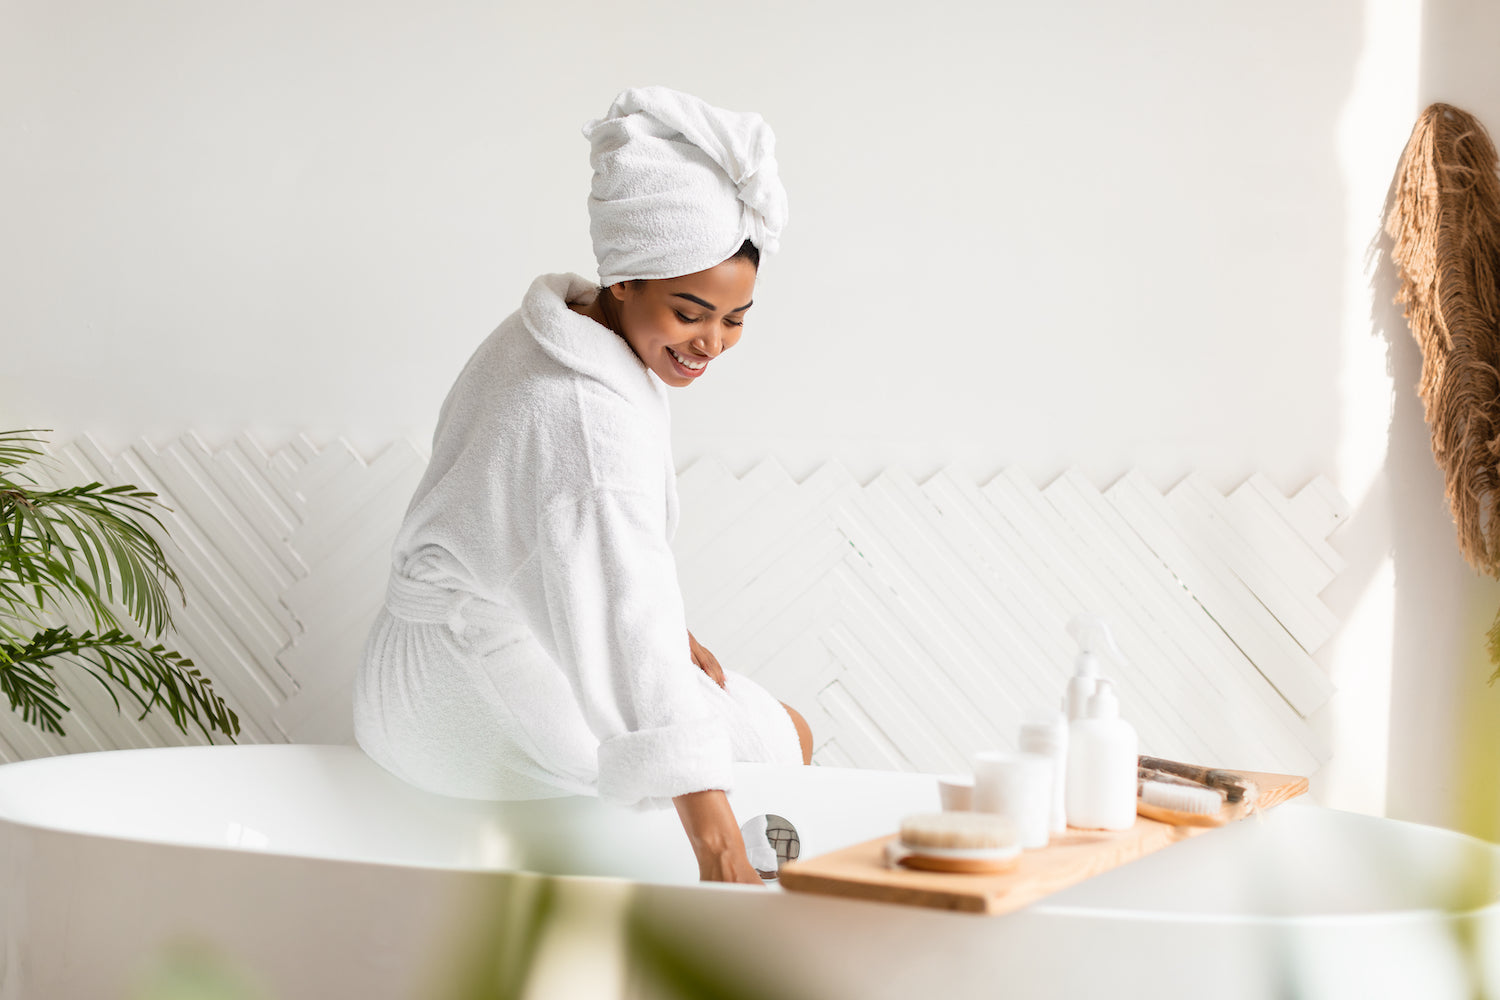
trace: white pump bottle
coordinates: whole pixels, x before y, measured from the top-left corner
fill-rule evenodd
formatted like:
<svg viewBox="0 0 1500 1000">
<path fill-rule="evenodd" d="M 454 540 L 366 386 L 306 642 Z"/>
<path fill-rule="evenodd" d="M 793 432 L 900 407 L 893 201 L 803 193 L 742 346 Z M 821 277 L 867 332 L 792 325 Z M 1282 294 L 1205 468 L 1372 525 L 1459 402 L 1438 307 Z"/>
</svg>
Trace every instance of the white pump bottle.
<svg viewBox="0 0 1500 1000">
<path fill-rule="evenodd" d="M 1125 660 L 1104 620 L 1096 615 L 1084 613 L 1071 619 L 1067 627 L 1068 634 L 1079 644 L 1079 651 L 1074 664 L 1075 670 L 1066 690 L 1067 715 L 1070 722 L 1085 717 L 1089 699 L 1093 696 L 1100 673 L 1100 653 L 1107 655 L 1118 665 L 1123 665 Z"/>
<path fill-rule="evenodd" d="M 1068 826 L 1081 829 L 1126 830 L 1135 824 L 1137 804 L 1138 737 L 1133 727 L 1120 716 L 1111 680 L 1100 678 L 1095 695 L 1090 699 L 1087 716 L 1070 724 L 1068 767 L 1066 781 L 1066 806 Z"/>
</svg>

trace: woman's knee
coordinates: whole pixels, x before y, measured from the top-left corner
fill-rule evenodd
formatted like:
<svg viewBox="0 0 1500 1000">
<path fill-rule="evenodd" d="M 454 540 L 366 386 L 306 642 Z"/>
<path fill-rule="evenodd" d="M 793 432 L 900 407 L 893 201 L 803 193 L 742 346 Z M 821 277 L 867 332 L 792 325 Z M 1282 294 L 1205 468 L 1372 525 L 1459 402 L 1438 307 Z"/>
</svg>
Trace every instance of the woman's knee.
<svg viewBox="0 0 1500 1000">
<path fill-rule="evenodd" d="M 803 717 L 795 709 L 783 702 L 782 705 L 789 715 L 797 732 L 803 758 L 804 765 L 810 765 L 813 749 L 813 740 L 809 725 Z"/>
</svg>

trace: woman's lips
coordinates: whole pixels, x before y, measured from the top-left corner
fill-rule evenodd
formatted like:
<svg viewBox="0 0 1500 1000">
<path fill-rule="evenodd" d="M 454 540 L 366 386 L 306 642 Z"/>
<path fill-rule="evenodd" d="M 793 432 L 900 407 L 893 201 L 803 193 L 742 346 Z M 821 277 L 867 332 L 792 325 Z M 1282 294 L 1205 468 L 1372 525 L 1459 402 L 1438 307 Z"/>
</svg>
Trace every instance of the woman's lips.
<svg viewBox="0 0 1500 1000">
<path fill-rule="evenodd" d="M 677 373 L 688 378 L 695 378 L 703 374 L 706 371 L 707 365 L 706 362 L 703 367 L 698 369 L 693 369 L 687 367 L 677 360 L 677 355 L 672 349 L 668 348 L 666 350 Z"/>
</svg>

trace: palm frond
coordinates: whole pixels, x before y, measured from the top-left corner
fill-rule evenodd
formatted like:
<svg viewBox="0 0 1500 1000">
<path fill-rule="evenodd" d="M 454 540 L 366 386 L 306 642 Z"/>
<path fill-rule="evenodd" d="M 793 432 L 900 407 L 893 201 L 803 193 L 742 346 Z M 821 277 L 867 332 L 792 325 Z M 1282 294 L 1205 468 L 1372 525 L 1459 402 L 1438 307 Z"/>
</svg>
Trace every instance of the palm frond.
<svg viewBox="0 0 1500 1000">
<path fill-rule="evenodd" d="M 25 720 L 59 736 L 65 735 L 60 717 L 68 709 L 56 696 L 57 687 L 51 676 L 56 661 L 72 662 L 98 681 L 121 709 L 117 688 L 128 694 L 142 709 L 140 719 L 157 706 L 165 710 L 179 730 L 187 734 L 190 722 L 209 740 L 213 730 L 232 738 L 240 732 L 238 717 L 212 689 L 211 681 L 199 672 L 192 661 L 159 645 L 146 646 L 142 641 L 119 630 L 75 635 L 64 625 L 38 632 L 22 645 L 0 641 L 0 690 Z"/>
<path fill-rule="evenodd" d="M 7 615 L 31 626 L 25 635 L 47 626 L 40 616 L 51 608 L 62 610 L 64 604 L 75 606 L 88 614 L 96 632 L 120 627 L 121 623 L 115 613 L 88 580 L 81 577 L 63 562 L 43 553 L 39 547 L 27 550 L 19 568 L 0 559 L 0 624 Z M 22 577 L 17 568 L 23 570 L 26 576 Z"/>
<path fill-rule="evenodd" d="M 118 576 L 118 599 L 129 615 L 151 634 L 159 636 L 171 626 L 171 607 L 164 581 L 171 584 L 185 601 L 182 584 L 155 538 L 140 522 L 154 523 L 165 535 L 165 528 L 148 505 L 161 506 L 156 494 L 130 486 L 105 487 L 96 481 L 85 486 L 53 490 L 24 491 L 0 488 L 0 557 L 23 582 L 37 587 L 45 573 L 43 563 L 51 556 L 50 580 L 65 591 L 88 580 L 93 595 L 102 589 L 105 601 L 114 601 Z M 87 601 L 98 627 L 114 621 L 101 617 L 104 601 Z"/>
<path fill-rule="evenodd" d="M 46 460 L 46 454 L 38 447 L 29 447 L 33 444 L 42 445 L 45 439 L 29 436 L 33 433 L 50 433 L 50 429 L 25 429 L 27 430 L 0 431 L 0 469 L 15 468 L 35 460 Z M 36 482 L 28 476 L 22 476 L 29 482 Z"/>
</svg>

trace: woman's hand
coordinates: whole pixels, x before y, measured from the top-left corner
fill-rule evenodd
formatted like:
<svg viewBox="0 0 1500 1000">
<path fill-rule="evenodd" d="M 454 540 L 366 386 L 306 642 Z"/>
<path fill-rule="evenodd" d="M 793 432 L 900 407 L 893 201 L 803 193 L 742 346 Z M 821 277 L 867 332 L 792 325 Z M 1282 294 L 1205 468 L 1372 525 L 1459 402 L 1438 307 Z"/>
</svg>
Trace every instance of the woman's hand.
<svg viewBox="0 0 1500 1000">
<path fill-rule="evenodd" d="M 700 881 L 730 882 L 763 885 L 763 881 L 749 862 L 741 833 L 723 790 L 712 789 L 675 796 L 673 800 L 699 864 Z"/>
<path fill-rule="evenodd" d="M 701 669 L 722 688 L 725 688 L 725 680 L 722 668 L 713 654 L 700 644 L 689 630 L 688 634 L 690 651 L 693 663 Z"/>
</svg>

